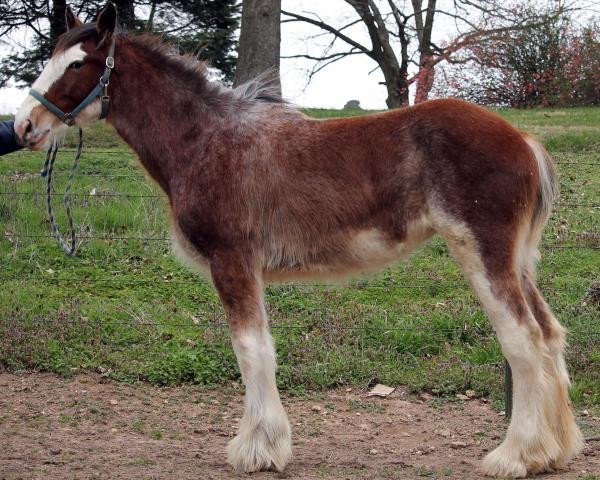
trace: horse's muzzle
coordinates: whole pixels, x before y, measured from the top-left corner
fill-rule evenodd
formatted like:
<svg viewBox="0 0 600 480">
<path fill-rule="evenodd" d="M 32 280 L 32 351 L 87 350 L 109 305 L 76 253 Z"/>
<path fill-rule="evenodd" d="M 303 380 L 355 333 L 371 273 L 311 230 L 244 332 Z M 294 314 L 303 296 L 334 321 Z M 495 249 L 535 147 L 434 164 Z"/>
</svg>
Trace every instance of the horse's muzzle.
<svg viewBox="0 0 600 480">
<path fill-rule="evenodd" d="M 50 128 L 35 128 L 30 119 L 26 119 L 15 124 L 15 138 L 19 145 L 35 150 L 39 150 L 43 149 L 47 138 L 50 132 Z"/>
</svg>

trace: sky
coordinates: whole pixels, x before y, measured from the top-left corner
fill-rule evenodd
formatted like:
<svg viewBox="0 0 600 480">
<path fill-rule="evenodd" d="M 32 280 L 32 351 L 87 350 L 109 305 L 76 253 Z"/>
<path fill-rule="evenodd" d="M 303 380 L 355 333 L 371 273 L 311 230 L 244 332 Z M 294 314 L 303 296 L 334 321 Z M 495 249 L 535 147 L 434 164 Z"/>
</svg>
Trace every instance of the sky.
<svg viewBox="0 0 600 480">
<path fill-rule="evenodd" d="M 314 61 L 303 59 L 281 59 L 282 90 L 285 97 L 295 103 L 302 106 L 329 108 L 342 108 L 348 100 L 359 100 L 362 108 L 377 109 L 386 108 L 385 100 L 387 96 L 385 87 L 378 83 L 384 80 L 380 70 L 373 71 L 377 64 L 365 55 L 353 55 L 330 65 L 319 72 L 308 82 L 309 72 L 314 65 Z M 281 53 L 282 57 L 307 53 L 317 56 L 323 52 L 332 39 L 331 35 L 322 35 L 324 31 L 303 22 L 282 23 L 282 32 Z M 337 26 L 345 25 L 345 20 L 350 21 L 358 17 L 353 9 L 342 0 L 282 0 L 282 9 L 307 16 L 313 16 L 315 12 L 326 23 Z M 368 47 L 371 45 L 366 29 L 359 25 L 343 32 Z M 343 51 L 347 49 L 345 42 L 337 41 L 333 51 Z"/>
<path fill-rule="evenodd" d="M 381 109 L 386 108 L 385 100 L 387 96 L 385 87 L 379 83 L 384 80 L 381 72 L 375 69 L 376 63 L 364 55 L 352 55 L 327 67 L 308 80 L 309 73 L 315 62 L 305 59 L 285 59 L 286 56 L 310 53 L 317 56 L 323 52 L 332 38 L 330 35 L 323 35 L 323 31 L 303 22 L 282 23 L 281 42 L 281 74 L 283 95 L 288 100 L 301 107 L 342 108 L 348 100 L 359 100 L 362 107 L 370 109 Z M 332 25 L 340 26 L 358 17 L 353 9 L 343 0 L 282 0 L 282 9 L 308 16 L 315 16 Z M 0 89 L 0 113 L 14 113 L 26 95 L 26 90 L 13 88 Z M 347 35 L 368 47 L 370 43 L 366 29 L 359 24 L 344 31 Z M 452 25 L 436 19 L 436 30 L 433 38 L 439 42 L 449 39 L 452 31 Z M 332 51 L 342 51 L 345 47 L 344 42 L 337 41 Z M 23 42 L 25 33 L 21 32 L 14 40 Z M 5 47 L 0 46 L 0 55 L 7 53 Z M 438 0 L 439 6 L 451 0 Z"/>
</svg>

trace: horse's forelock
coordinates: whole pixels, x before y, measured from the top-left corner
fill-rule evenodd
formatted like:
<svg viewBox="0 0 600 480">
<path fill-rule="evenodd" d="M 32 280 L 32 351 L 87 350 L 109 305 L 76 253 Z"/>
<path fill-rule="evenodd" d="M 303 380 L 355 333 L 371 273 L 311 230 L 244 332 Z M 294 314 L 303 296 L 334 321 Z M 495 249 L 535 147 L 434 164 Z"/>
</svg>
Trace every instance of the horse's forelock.
<svg viewBox="0 0 600 480">
<path fill-rule="evenodd" d="M 56 54 L 66 50 L 76 44 L 98 36 L 95 23 L 88 23 L 78 27 L 72 28 L 60 36 L 56 45 L 54 52 Z"/>
<path fill-rule="evenodd" d="M 84 41 L 97 35 L 96 25 L 93 23 L 88 23 L 71 29 L 60 36 L 56 45 L 54 52 L 54 54 L 64 51 L 76 44 Z"/>
</svg>

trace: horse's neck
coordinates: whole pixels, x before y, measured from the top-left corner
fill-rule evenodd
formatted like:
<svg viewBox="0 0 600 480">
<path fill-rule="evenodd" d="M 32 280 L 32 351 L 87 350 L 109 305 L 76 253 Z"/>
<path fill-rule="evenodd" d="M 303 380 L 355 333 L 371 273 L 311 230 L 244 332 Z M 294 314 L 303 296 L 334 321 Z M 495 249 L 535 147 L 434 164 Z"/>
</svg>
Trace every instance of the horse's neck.
<svg viewBox="0 0 600 480">
<path fill-rule="evenodd" d="M 127 45 L 116 56 L 117 69 L 114 76 L 114 89 L 111 95 L 110 115 L 109 119 L 120 135 L 134 150 L 149 173 L 168 194 L 175 176 L 183 171 L 185 166 L 183 162 L 190 161 L 188 148 L 190 140 L 201 145 L 204 137 L 212 129 L 214 114 L 203 100 L 202 89 L 203 82 L 196 79 L 192 85 L 185 85 L 185 79 L 177 78 L 177 72 L 155 67 L 157 59 L 131 45 Z M 210 89 L 209 83 L 205 80 L 205 88 Z"/>
</svg>

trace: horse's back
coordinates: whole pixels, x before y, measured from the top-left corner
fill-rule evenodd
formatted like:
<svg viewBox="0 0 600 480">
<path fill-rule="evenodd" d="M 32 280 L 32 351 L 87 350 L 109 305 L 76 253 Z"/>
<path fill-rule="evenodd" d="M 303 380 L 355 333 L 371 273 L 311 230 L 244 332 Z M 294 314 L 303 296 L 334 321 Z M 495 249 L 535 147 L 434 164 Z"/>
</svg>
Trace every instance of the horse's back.
<svg viewBox="0 0 600 480">
<path fill-rule="evenodd" d="M 355 270 L 377 268 L 405 256 L 431 235 L 433 230 L 441 231 L 449 225 L 464 225 L 478 238 L 500 236 L 504 232 L 515 233 L 517 224 L 530 215 L 537 192 L 537 166 L 523 135 L 497 114 L 460 100 L 435 100 L 412 107 L 359 117 L 320 121 L 306 120 L 287 144 L 288 155 L 280 158 L 283 174 L 278 176 L 281 188 L 269 235 L 277 254 L 269 256 L 273 270 L 293 264 L 292 270 L 336 270 L 335 264 L 350 266 Z M 293 252 L 294 261 L 286 264 L 287 252 Z"/>
</svg>

